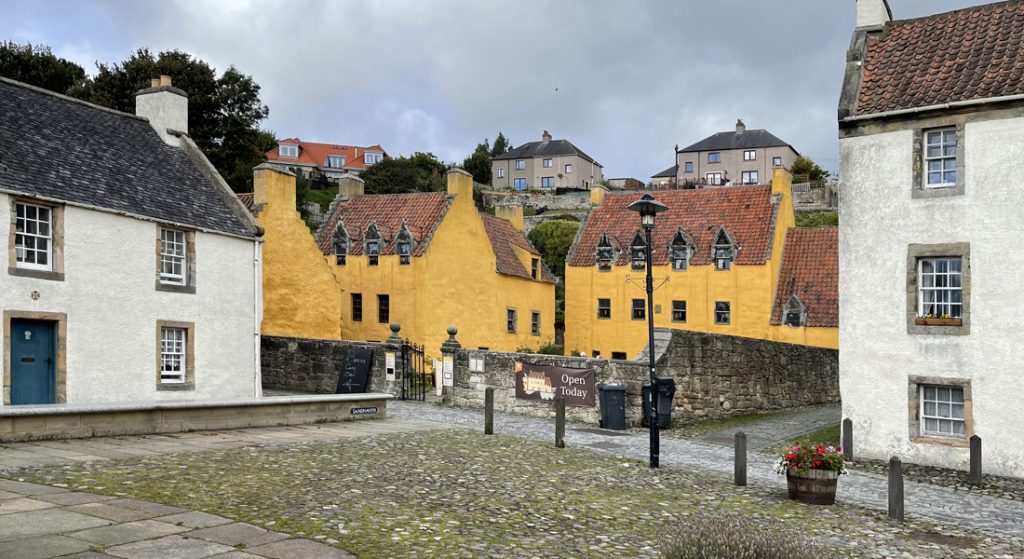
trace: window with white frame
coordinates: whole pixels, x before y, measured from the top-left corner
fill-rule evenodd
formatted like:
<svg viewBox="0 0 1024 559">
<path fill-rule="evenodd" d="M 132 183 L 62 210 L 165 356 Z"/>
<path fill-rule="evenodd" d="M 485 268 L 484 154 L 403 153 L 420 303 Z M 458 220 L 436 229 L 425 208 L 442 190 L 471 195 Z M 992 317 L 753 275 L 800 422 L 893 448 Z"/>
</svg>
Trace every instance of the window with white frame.
<svg viewBox="0 0 1024 559">
<path fill-rule="evenodd" d="M 497 177 L 500 178 L 504 178 L 505 176 L 505 169 L 503 168 L 498 168 L 497 171 Z"/>
<path fill-rule="evenodd" d="M 283 157 L 287 157 L 294 158 L 298 157 L 298 145 L 282 144 L 279 147 L 279 156 Z"/>
<path fill-rule="evenodd" d="M 516 160 L 514 165 L 516 170 L 524 170 L 526 167 L 526 161 L 524 160 Z"/>
<path fill-rule="evenodd" d="M 48 207 L 24 203 L 15 202 L 15 242 L 16 268 L 49 271 L 53 270 L 53 228 L 52 209 Z"/>
<path fill-rule="evenodd" d="M 716 270 L 730 270 L 733 262 L 736 251 L 736 247 L 723 227 L 716 238 L 713 248 L 713 257 Z"/>
<path fill-rule="evenodd" d="M 184 383 L 186 379 L 187 361 L 186 349 L 187 345 L 187 329 L 182 328 L 162 327 L 161 332 L 161 360 L 160 381 L 165 384 L 178 383 Z"/>
<path fill-rule="evenodd" d="M 918 260 L 918 284 L 919 288 L 918 309 L 918 316 L 932 318 L 961 318 L 963 305 L 963 292 L 962 259 L 958 257 L 952 258 L 923 258 Z"/>
<path fill-rule="evenodd" d="M 775 167 L 781 167 L 782 165 L 782 157 L 776 156 L 772 158 L 772 166 Z"/>
<path fill-rule="evenodd" d="M 515 178 L 514 181 L 514 186 L 513 184 L 515 190 L 523 191 L 527 189 L 527 182 L 525 178 Z"/>
<path fill-rule="evenodd" d="M 364 164 L 371 165 L 382 161 L 384 157 L 382 153 L 372 152 L 364 152 Z"/>
<path fill-rule="evenodd" d="M 160 275 L 160 282 L 165 284 L 178 285 L 185 285 L 187 281 L 187 270 L 186 232 L 165 228 L 161 228 L 160 257 L 161 264 Z"/>
<path fill-rule="evenodd" d="M 706 173 L 706 180 L 707 184 L 712 185 L 722 185 L 722 173 L 717 172 L 715 173 Z"/>
<path fill-rule="evenodd" d="M 566 164 L 564 167 L 564 173 L 569 174 L 573 172 L 573 165 L 571 164 Z"/>
<path fill-rule="evenodd" d="M 731 302 L 715 302 L 714 320 L 716 324 L 723 325 L 727 325 L 731 324 Z"/>
<path fill-rule="evenodd" d="M 343 168 L 345 164 L 345 157 L 337 155 L 329 155 L 327 158 L 326 166 L 330 168 Z"/>
<path fill-rule="evenodd" d="M 938 188 L 955 186 L 957 181 L 957 135 L 955 127 L 924 131 L 925 151 L 924 155 L 925 175 L 925 186 L 929 188 Z"/>
<path fill-rule="evenodd" d="M 683 271 L 687 270 L 690 253 L 689 246 L 682 231 L 677 231 L 670 248 L 672 265 L 672 271 Z"/>
<path fill-rule="evenodd" d="M 741 180 L 742 184 L 758 184 L 758 171 L 742 171 L 741 174 Z"/>
<path fill-rule="evenodd" d="M 743 154 L 743 160 L 746 161 L 755 161 L 756 159 L 756 150 L 745 150 Z"/>
<path fill-rule="evenodd" d="M 546 168 L 551 168 L 553 163 L 552 164 L 552 159 L 548 158 L 549 159 L 543 159 L 543 167 Z"/>
<path fill-rule="evenodd" d="M 555 181 L 554 177 L 542 177 L 542 182 L 541 186 L 544 188 L 554 188 L 555 185 Z"/>
<path fill-rule="evenodd" d="M 966 435 L 966 429 L 964 391 L 963 387 L 925 385 L 920 387 L 921 393 L 921 434 L 954 437 L 962 437 Z"/>
<path fill-rule="evenodd" d="M 685 300 L 676 300 L 672 302 L 672 321 L 675 322 L 685 323 L 687 320 L 687 304 Z"/>
<path fill-rule="evenodd" d="M 630 248 L 631 269 L 634 271 L 641 271 L 645 269 L 646 265 L 646 242 L 639 232 L 635 235 Z"/>
</svg>

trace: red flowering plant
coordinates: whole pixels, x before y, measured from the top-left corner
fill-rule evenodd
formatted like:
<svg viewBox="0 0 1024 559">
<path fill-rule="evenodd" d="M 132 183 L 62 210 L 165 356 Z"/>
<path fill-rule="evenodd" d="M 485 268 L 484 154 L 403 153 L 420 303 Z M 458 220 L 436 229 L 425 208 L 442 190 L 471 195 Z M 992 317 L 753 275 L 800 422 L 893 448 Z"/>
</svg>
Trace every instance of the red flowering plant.
<svg viewBox="0 0 1024 559">
<path fill-rule="evenodd" d="M 828 470 L 835 471 L 839 474 L 847 473 L 846 467 L 841 448 L 819 444 L 815 445 L 805 445 L 795 446 L 787 450 L 775 465 L 774 471 L 779 474 L 784 474 L 788 472 L 792 472 L 797 475 L 805 475 L 810 470 Z"/>
</svg>

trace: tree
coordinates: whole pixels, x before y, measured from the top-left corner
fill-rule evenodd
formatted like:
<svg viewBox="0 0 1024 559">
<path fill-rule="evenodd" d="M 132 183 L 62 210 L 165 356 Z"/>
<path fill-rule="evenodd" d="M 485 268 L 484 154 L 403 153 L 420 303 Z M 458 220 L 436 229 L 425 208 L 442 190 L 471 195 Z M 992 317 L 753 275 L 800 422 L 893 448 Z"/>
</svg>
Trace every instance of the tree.
<svg viewBox="0 0 1024 559">
<path fill-rule="evenodd" d="M 579 222 L 558 219 L 543 222 L 534 227 L 527 236 L 541 254 L 544 261 L 557 276 L 564 277 L 566 257 L 580 226 Z"/>
<path fill-rule="evenodd" d="M 466 157 L 461 167 L 472 175 L 475 181 L 484 184 L 491 184 L 492 177 L 491 172 L 491 162 L 490 149 L 486 138 L 483 143 L 478 144 L 473 153 Z"/>
<path fill-rule="evenodd" d="M 189 100 L 189 135 L 236 192 L 251 190 L 251 169 L 264 160 L 264 153 L 275 145 L 271 134 L 258 128 L 259 124 L 270 112 L 260 99 L 260 87 L 252 78 L 231 66 L 218 77 L 210 65 L 184 52 L 176 50 L 162 52 L 156 56 L 143 47 L 123 61 L 112 65 L 97 63 L 97 76 L 74 84 L 66 93 L 72 96 L 120 111 L 133 113 L 135 109 L 135 92 L 148 86 L 152 78 L 165 74 L 171 76 L 173 85 L 187 93 Z"/>
<path fill-rule="evenodd" d="M 502 132 L 499 132 L 493 145 L 490 150 L 490 156 L 493 157 L 503 154 L 511 150 L 511 145 L 509 140 L 504 136 Z"/>
<path fill-rule="evenodd" d="M 442 176 L 447 167 L 431 153 L 416 152 L 411 156 L 404 156 L 385 159 L 373 165 L 364 171 L 361 176 L 363 180 L 366 193 L 373 194 L 442 191 L 446 188 Z"/>
<path fill-rule="evenodd" d="M 18 81 L 59 93 L 64 94 L 74 85 L 85 80 L 85 70 L 76 63 L 55 56 L 48 46 L 27 44 L 21 45 L 8 41 L 0 44 L 0 75 Z"/>
<path fill-rule="evenodd" d="M 790 173 L 795 176 L 800 175 L 806 175 L 810 181 L 820 181 L 825 180 L 829 177 L 830 173 L 819 166 L 809 158 L 804 156 L 798 156 L 790 168 Z"/>
</svg>

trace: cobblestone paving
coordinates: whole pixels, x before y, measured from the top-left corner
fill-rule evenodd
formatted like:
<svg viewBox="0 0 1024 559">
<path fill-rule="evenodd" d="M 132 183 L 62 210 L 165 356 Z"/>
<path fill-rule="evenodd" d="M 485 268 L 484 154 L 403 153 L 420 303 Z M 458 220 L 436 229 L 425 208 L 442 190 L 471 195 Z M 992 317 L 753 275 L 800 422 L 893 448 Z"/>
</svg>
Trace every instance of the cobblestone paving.
<svg viewBox="0 0 1024 559">
<path fill-rule="evenodd" d="M 722 431 L 713 431 L 695 438 L 699 441 L 714 444 L 723 444 L 732 445 L 736 431 L 742 431 L 747 435 L 748 451 L 757 451 L 827 427 L 838 425 L 841 421 L 841 407 L 837 405 L 809 407 L 795 412 L 784 412 L 770 415 L 748 424 Z"/>
<path fill-rule="evenodd" d="M 905 515 L 951 525 L 980 529 L 1018 536 L 1024 533 L 1024 503 L 992 496 L 974 494 L 938 486 L 908 481 L 905 485 Z M 733 467 L 733 450 L 730 446 L 662 437 L 660 463 L 731 475 Z M 604 432 L 579 425 L 568 425 L 565 444 L 593 448 L 599 451 L 644 460 L 649 454 L 647 431 L 634 429 L 623 432 Z M 838 495 L 840 501 L 864 506 L 874 510 L 887 511 L 887 478 L 879 473 L 856 471 L 840 479 Z M 402 402 L 394 402 L 388 409 L 389 416 L 397 418 L 413 418 L 448 425 L 461 425 L 483 429 L 482 411 Z M 553 441 L 553 422 L 549 420 L 495 413 L 495 432 Z M 752 484 L 781 488 L 785 487 L 785 478 L 772 472 L 773 458 L 752 452 L 749 456 L 748 480 Z"/>
</svg>

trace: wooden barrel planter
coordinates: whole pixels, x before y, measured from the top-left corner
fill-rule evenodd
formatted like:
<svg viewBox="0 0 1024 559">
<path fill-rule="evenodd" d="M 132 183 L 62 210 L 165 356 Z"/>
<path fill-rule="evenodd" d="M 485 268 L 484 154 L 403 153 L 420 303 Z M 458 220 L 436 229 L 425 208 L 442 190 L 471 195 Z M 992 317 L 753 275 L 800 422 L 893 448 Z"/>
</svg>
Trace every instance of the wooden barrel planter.
<svg viewBox="0 0 1024 559">
<path fill-rule="evenodd" d="M 787 473 L 787 478 L 789 498 L 803 503 L 818 505 L 834 505 L 837 486 L 838 472 L 830 470 L 817 470 L 811 469 L 801 476 L 790 469 Z"/>
</svg>

